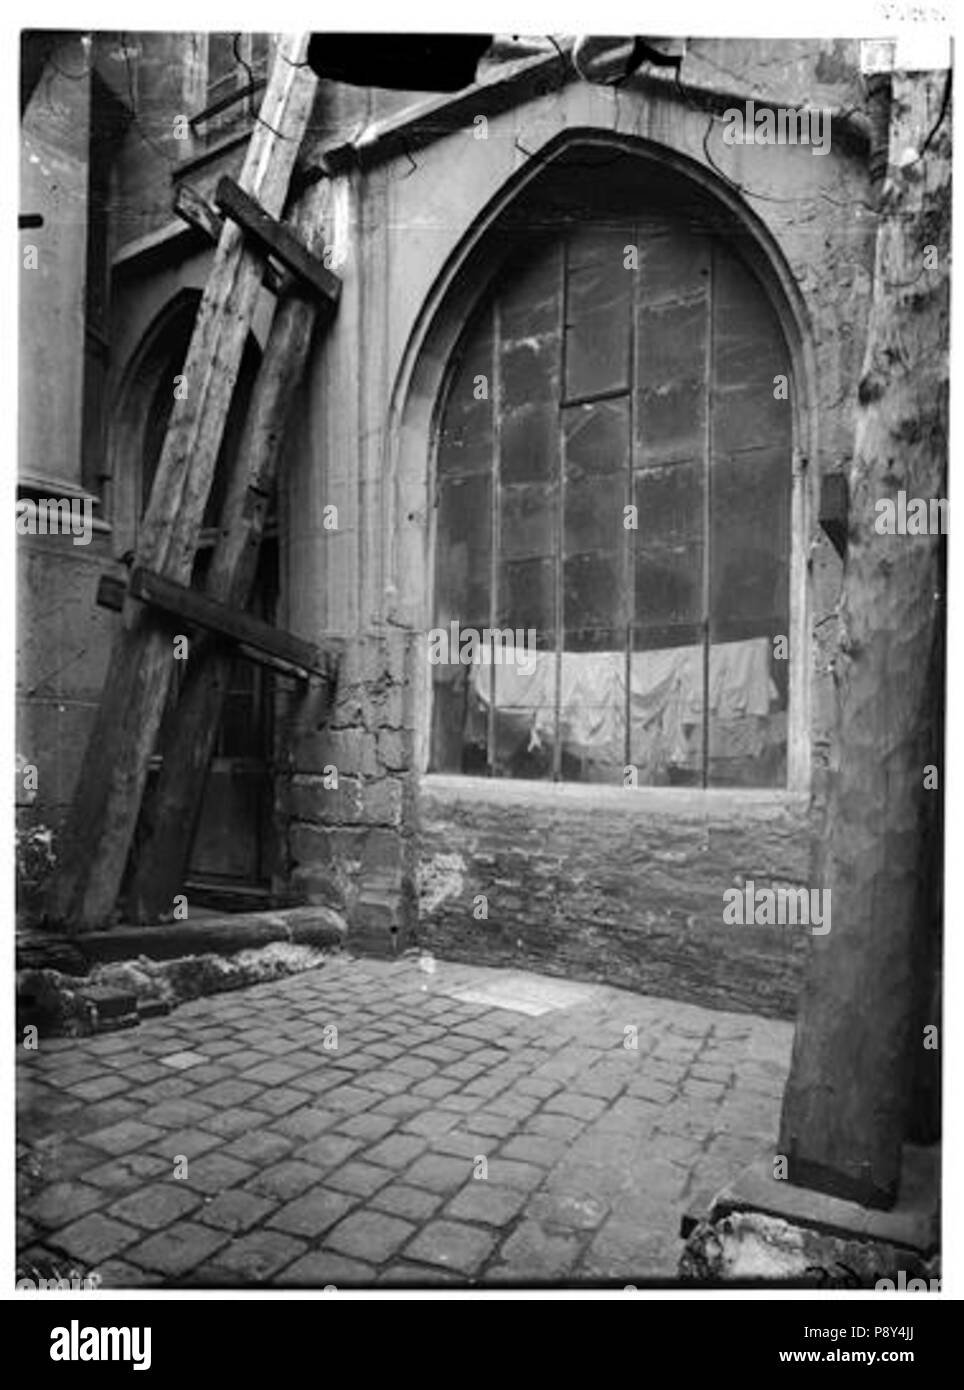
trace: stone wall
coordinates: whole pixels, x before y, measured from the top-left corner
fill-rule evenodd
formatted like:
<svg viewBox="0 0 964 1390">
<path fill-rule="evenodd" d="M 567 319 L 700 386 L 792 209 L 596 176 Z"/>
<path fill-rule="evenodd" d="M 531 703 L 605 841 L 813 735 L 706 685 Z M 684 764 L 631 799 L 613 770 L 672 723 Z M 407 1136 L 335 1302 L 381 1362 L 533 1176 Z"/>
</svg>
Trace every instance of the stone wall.
<svg viewBox="0 0 964 1390">
<path fill-rule="evenodd" d="M 800 926 L 724 925 L 722 890 L 745 883 L 805 885 L 809 866 L 809 829 L 805 802 L 765 794 L 737 801 L 692 793 L 520 784 L 440 777 L 424 779 L 421 790 L 419 944 L 445 957 L 505 964 L 607 983 L 706 1006 L 792 1017 L 808 933 Z"/>
<path fill-rule="evenodd" d="M 345 644 L 331 703 L 312 692 L 289 709 L 290 733 L 283 754 L 286 772 L 279 786 L 279 813 L 287 826 L 290 885 L 297 896 L 335 908 L 348 918 L 353 946 L 380 954 L 391 954 L 411 943 L 415 916 L 415 860 L 413 752 L 414 734 L 413 638 L 409 633 L 355 638 Z"/>
<path fill-rule="evenodd" d="M 79 36 L 58 45 L 24 112 L 21 135 L 20 206 L 22 212 L 43 217 L 43 226 L 20 232 L 22 254 L 19 281 L 19 474 L 81 485 L 80 444 L 83 410 L 85 272 L 87 249 L 88 151 L 86 136 L 90 110 L 90 83 L 85 50 Z"/>
</svg>

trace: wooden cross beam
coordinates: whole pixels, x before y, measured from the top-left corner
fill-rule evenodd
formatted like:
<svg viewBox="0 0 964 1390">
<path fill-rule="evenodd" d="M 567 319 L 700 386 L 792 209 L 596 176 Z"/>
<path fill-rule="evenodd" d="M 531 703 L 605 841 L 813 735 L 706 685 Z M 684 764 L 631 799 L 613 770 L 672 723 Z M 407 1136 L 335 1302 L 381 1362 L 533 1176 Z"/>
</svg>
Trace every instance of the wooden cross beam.
<svg viewBox="0 0 964 1390">
<path fill-rule="evenodd" d="M 252 615 L 210 598 L 200 590 L 179 584 L 144 569 L 134 569 L 126 587 L 121 580 L 106 576 L 99 583 L 96 602 L 101 606 L 120 611 L 127 596 L 242 648 L 251 659 L 280 672 L 306 680 L 312 675 L 328 681 L 331 668 L 316 646 L 279 629 Z"/>
<path fill-rule="evenodd" d="M 298 236 L 266 211 L 230 177 L 224 175 L 217 185 L 216 202 L 225 215 L 241 226 L 245 233 L 268 255 L 272 255 L 303 282 L 324 301 L 336 305 L 340 292 L 340 280 L 319 258 L 312 254 Z"/>
<path fill-rule="evenodd" d="M 208 200 L 189 184 L 181 184 L 176 191 L 173 207 L 175 214 L 201 234 L 209 242 L 216 245 L 220 237 L 224 221 L 223 217 Z M 292 278 L 269 262 L 265 267 L 263 282 L 265 288 L 275 295 L 283 293 Z"/>
<path fill-rule="evenodd" d="M 173 651 L 167 624 L 158 624 L 149 607 L 133 600 L 125 604 L 124 621 L 115 637 L 101 702 L 92 728 L 61 843 L 62 850 L 48 905 L 50 918 L 79 929 L 105 925 L 115 907 L 173 674 Z M 264 274 L 264 252 L 229 220 L 222 228 L 183 369 L 190 390 L 175 400 L 136 549 L 135 565 L 181 585 L 189 583 L 227 416 Z M 306 66 L 307 34 L 282 37 L 241 173 L 241 184 L 271 217 L 281 213 L 313 105 L 317 82 Z"/>
</svg>

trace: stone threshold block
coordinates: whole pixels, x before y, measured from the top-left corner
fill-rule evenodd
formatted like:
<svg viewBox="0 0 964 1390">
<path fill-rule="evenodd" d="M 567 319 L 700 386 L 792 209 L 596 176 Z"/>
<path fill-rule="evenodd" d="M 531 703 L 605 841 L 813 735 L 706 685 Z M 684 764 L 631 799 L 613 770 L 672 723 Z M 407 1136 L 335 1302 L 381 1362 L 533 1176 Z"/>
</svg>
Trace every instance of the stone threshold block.
<svg viewBox="0 0 964 1390">
<path fill-rule="evenodd" d="M 85 1035 L 131 1027 L 189 1000 L 257 983 L 280 972 L 290 974 L 311 968 L 344 947 L 348 926 L 338 913 L 321 906 L 220 916 L 208 914 L 191 921 L 154 926 L 119 925 L 109 931 L 78 934 L 71 938 L 46 938 L 37 931 L 17 943 L 17 1027 L 36 1026 L 49 1035 Z"/>
<path fill-rule="evenodd" d="M 79 974 L 95 964 L 135 959 L 142 955 L 156 961 L 210 953 L 228 955 L 247 949 L 256 949 L 274 942 L 335 948 L 343 945 L 347 929 L 343 918 L 336 911 L 316 905 L 241 913 L 202 913 L 188 920 L 143 926 L 120 923 L 106 930 L 86 932 L 72 937 L 49 936 L 39 931 L 30 934 L 18 948 L 18 968 L 57 968 Z M 65 947 L 72 953 L 72 970 L 65 957 Z"/>
<path fill-rule="evenodd" d="M 807 1286 L 872 1287 L 880 1279 L 924 1277 L 932 1288 L 929 1276 L 939 1272 L 939 1240 L 940 1148 L 906 1145 L 903 1150 L 901 1186 L 897 1203 L 888 1211 L 870 1208 L 774 1178 L 772 1153 L 756 1159 L 713 1197 L 694 1198 L 681 1220 L 681 1235 L 687 1243 L 680 1264 L 681 1278 L 712 1283 L 779 1283 Z"/>
</svg>

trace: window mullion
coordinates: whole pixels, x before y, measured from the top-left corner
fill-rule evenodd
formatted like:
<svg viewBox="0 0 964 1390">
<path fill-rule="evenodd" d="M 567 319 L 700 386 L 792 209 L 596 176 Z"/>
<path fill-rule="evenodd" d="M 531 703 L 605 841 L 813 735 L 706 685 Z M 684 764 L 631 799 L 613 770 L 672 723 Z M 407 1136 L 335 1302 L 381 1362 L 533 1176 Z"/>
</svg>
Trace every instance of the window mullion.
<svg viewBox="0 0 964 1390">
<path fill-rule="evenodd" d="M 710 637 L 711 579 L 712 453 L 713 446 L 712 423 L 714 400 L 714 291 L 715 247 L 711 240 L 709 247 L 709 271 L 707 279 L 706 308 L 706 326 L 704 456 L 702 587 L 702 619 L 703 649 L 701 783 L 704 789 L 708 788 L 709 768 L 710 697 Z"/>
<path fill-rule="evenodd" d="M 490 577 L 490 628 L 494 631 L 498 626 L 499 584 L 499 565 L 501 553 L 501 484 L 502 470 L 501 447 L 502 388 L 501 371 L 501 318 L 498 298 L 493 299 L 492 316 L 492 347 L 491 370 L 493 404 L 492 413 L 493 451 L 493 468 L 491 510 Z M 489 669 L 489 699 L 486 736 L 487 752 L 487 772 L 490 777 L 497 774 L 496 670 L 493 649 Z"/>
<path fill-rule="evenodd" d="M 552 756 L 552 780 L 557 782 L 561 781 L 562 738 L 561 721 L 562 667 L 565 640 L 564 631 L 564 582 L 566 445 L 563 406 L 566 396 L 568 300 L 569 288 L 569 248 L 568 237 L 564 237 L 561 245 L 560 268 L 561 279 L 559 336 L 560 340 L 560 406 L 557 417 L 558 436 L 557 515 L 554 530 L 554 602 L 555 642 L 554 733 Z"/>
<path fill-rule="evenodd" d="M 624 591 L 626 606 L 624 681 L 624 767 L 632 764 L 632 689 L 634 626 L 636 613 L 635 574 L 636 548 L 633 538 L 638 536 L 638 530 L 631 530 L 624 525 Z M 636 375 L 638 320 L 638 308 L 640 297 L 640 271 L 634 271 L 631 278 L 629 338 L 628 407 L 628 473 L 626 502 L 630 507 L 636 502 L 634 485 L 637 454 L 636 427 Z M 638 247 L 640 243 L 639 226 L 633 226 L 630 244 Z"/>
</svg>

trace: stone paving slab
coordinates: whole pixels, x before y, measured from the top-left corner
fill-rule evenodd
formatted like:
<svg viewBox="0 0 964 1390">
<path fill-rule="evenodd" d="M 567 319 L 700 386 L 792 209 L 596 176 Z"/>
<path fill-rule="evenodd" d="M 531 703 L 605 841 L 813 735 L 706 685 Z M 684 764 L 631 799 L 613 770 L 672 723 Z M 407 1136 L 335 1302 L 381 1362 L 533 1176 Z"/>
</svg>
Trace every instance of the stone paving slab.
<svg viewBox="0 0 964 1390">
<path fill-rule="evenodd" d="M 792 1039 L 792 1025 L 747 1015 L 718 1012 L 614 989 L 408 956 L 392 963 L 338 955 L 305 974 L 193 1002 L 125 1033 L 73 1040 L 40 1038 L 37 1051 L 18 1048 L 18 1272 L 98 1273 L 104 1287 L 353 1287 L 583 1286 L 676 1282 L 680 1218 L 694 1194 L 717 1189 L 774 1144 Z"/>
</svg>

